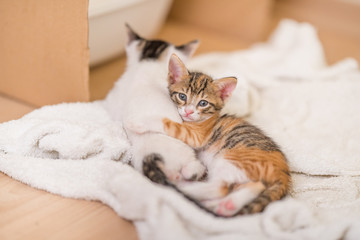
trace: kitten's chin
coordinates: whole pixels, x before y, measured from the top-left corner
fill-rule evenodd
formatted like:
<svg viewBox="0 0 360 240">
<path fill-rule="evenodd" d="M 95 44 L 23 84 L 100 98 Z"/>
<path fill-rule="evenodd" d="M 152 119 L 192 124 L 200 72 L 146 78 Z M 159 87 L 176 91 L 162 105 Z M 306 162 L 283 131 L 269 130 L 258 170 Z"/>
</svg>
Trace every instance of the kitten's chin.
<svg viewBox="0 0 360 240">
<path fill-rule="evenodd" d="M 202 122 L 208 119 L 210 117 L 204 118 L 198 118 L 196 119 L 191 117 L 181 116 L 182 120 L 186 122 Z"/>
<path fill-rule="evenodd" d="M 192 122 L 196 121 L 196 120 L 190 117 L 182 116 L 181 115 L 182 120 L 186 122 Z"/>
</svg>

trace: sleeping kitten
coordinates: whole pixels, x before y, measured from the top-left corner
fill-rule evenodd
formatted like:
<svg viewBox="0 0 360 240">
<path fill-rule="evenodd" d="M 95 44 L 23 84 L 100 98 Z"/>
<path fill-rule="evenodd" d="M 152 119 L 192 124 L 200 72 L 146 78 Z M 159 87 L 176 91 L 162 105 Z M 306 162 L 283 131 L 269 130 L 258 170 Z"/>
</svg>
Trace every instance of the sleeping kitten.
<svg viewBox="0 0 360 240">
<path fill-rule="evenodd" d="M 145 156 L 152 153 L 157 153 L 162 155 L 166 162 L 165 166 L 167 175 L 170 179 L 175 180 L 198 178 L 204 174 L 205 168 L 196 158 L 195 154 L 192 148 L 180 141 L 164 134 L 150 133 L 145 133 L 150 131 L 163 132 L 162 119 L 166 117 L 176 122 L 182 122 L 172 102 L 168 97 L 167 85 L 165 80 L 167 76 L 167 66 L 171 54 L 175 53 L 185 59 L 191 57 L 198 45 L 198 41 L 192 41 L 186 44 L 179 46 L 175 46 L 170 43 L 158 40 L 147 40 L 141 37 L 137 34 L 127 25 L 128 40 L 126 48 L 127 58 L 127 67 L 125 72 L 121 78 L 116 82 L 114 87 L 109 93 L 104 101 L 104 105 L 114 120 L 121 121 L 132 144 L 132 164 L 137 170 L 142 171 L 142 161 Z"/>
<path fill-rule="evenodd" d="M 201 201 L 202 205 L 211 210 L 217 215 L 226 217 L 241 214 L 261 212 L 270 202 L 281 199 L 287 194 L 290 182 L 289 170 L 285 156 L 274 142 L 259 129 L 240 118 L 229 115 L 220 115 L 221 109 L 235 87 L 237 82 L 236 78 L 231 77 L 214 80 L 210 77 L 200 72 L 189 72 L 183 63 L 176 55 L 172 55 L 169 63 L 168 86 L 170 96 L 177 107 L 179 114 L 184 122 L 178 123 L 166 118 L 163 120 L 165 132 L 170 136 L 179 139 L 197 150 L 199 157 L 208 169 L 208 178 L 206 182 L 197 182 L 180 185 L 176 189 L 185 193 L 191 201 Z M 146 175 L 154 181 L 169 185 L 166 179 L 161 179 L 161 172 L 155 172 L 162 168 L 161 156 L 153 156 L 148 158 L 145 165 Z"/>
</svg>

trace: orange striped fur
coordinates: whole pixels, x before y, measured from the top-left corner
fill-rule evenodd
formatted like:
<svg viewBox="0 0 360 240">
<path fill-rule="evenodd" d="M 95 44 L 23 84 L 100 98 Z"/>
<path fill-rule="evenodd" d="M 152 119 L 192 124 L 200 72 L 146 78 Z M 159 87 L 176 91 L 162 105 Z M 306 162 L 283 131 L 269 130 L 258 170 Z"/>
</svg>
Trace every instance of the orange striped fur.
<svg viewBox="0 0 360 240">
<path fill-rule="evenodd" d="M 240 118 L 229 115 L 220 115 L 220 111 L 236 84 L 236 78 L 227 78 L 214 80 L 207 75 L 197 72 L 189 72 L 179 58 L 174 55 L 170 58 L 169 69 L 169 90 L 171 98 L 176 105 L 184 122 L 180 124 L 167 119 L 163 119 L 164 129 L 167 134 L 181 140 L 200 152 L 208 152 L 213 154 L 214 158 L 219 158 L 232 164 L 245 173 L 248 179 L 248 183 L 240 182 L 227 182 L 220 191 L 226 195 L 240 188 L 255 186 L 259 189 L 260 184 L 263 187 L 258 195 L 235 213 L 242 214 L 260 212 L 271 202 L 282 198 L 287 194 L 291 180 L 286 158 L 276 143 L 259 129 Z"/>
</svg>

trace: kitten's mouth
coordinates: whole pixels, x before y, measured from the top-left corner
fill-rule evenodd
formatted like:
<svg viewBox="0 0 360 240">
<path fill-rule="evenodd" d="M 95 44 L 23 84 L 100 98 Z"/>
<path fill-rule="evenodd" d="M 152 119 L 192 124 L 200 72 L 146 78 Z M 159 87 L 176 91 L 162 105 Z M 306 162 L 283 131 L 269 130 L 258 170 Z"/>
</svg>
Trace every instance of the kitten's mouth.
<svg viewBox="0 0 360 240">
<path fill-rule="evenodd" d="M 182 116 L 180 117 L 184 120 L 182 121 L 189 121 L 187 122 L 191 121 L 195 121 L 194 120 L 191 116 Z"/>
</svg>

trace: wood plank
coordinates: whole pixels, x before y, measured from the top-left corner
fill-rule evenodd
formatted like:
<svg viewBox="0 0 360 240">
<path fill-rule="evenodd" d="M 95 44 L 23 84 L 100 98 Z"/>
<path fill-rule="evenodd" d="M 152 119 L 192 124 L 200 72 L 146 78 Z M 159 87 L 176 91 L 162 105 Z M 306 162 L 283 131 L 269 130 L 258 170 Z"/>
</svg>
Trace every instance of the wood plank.
<svg viewBox="0 0 360 240">
<path fill-rule="evenodd" d="M 129 222 L 121 218 L 111 209 L 107 206 L 101 203 L 92 201 L 78 200 L 65 198 L 32 188 L 9 177 L 4 174 L 0 173 L 0 239 L 4 240 L 21 239 L 92 239 L 127 239 L 132 240 L 137 239 L 137 235 L 134 226 Z"/>
</svg>

